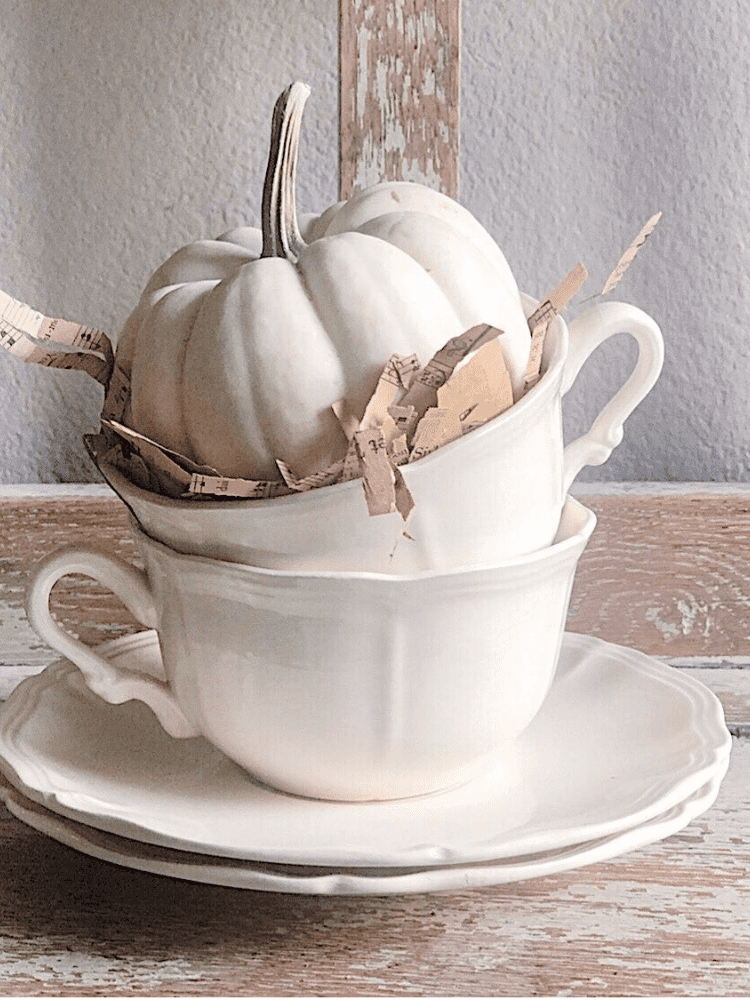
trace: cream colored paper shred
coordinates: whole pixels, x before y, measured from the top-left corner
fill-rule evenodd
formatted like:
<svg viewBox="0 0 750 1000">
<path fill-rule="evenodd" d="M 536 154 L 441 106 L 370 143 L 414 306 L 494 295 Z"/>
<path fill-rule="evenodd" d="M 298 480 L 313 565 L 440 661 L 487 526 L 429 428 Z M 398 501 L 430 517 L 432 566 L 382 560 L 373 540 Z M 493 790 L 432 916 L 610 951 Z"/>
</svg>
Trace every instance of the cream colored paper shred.
<svg viewBox="0 0 750 1000">
<path fill-rule="evenodd" d="M 223 496 L 232 498 L 255 499 L 267 499 L 290 494 L 283 482 L 274 480 L 264 481 L 258 481 L 193 473 L 188 484 L 187 494 L 194 496 L 205 495 L 215 497 Z"/>
<path fill-rule="evenodd" d="M 637 254 L 642 245 L 655 229 L 662 216 L 662 212 L 658 212 L 649 219 L 621 257 L 616 266 L 605 282 L 600 295 L 606 295 L 617 286 Z"/>
<path fill-rule="evenodd" d="M 415 376 L 408 390 L 399 403 L 403 406 L 414 406 L 420 420 L 428 409 L 437 405 L 437 391 L 449 378 L 458 364 L 473 351 L 477 350 L 490 340 L 502 334 L 501 330 L 486 324 L 478 324 L 460 335 L 449 340 Z"/>
<path fill-rule="evenodd" d="M 381 428 L 373 427 L 356 431 L 354 438 L 361 465 L 364 491 L 369 514 L 374 516 L 396 511 L 395 471 L 387 455 L 385 440 Z"/>
<path fill-rule="evenodd" d="M 103 332 L 88 326 L 62 319 L 50 319 L 0 290 L 0 346 L 19 360 L 48 367 L 84 371 L 104 386 L 108 384 L 114 361 L 114 352 L 109 337 Z"/>
<path fill-rule="evenodd" d="M 276 463 L 287 486 L 295 492 L 306 492 L 312 489 L 323 487 L 337 482 L 343 468 L 344 461 L 342 460 L 325 469 L 302 478 L 298 478 L 282 460 L 276 458 Z"/>
<path fill-rule="evenodd" d="M 410 461 L 415 461 L 426 456 L 439 448 L 462 436 L 462 431 L 460 417 L 457 411 L 444 407 L 431 407 L 426 412 L 419 424 L 415 435 L 410 454 Z"/>
<path fill-rule="evenodd" d="M 588 274 L 584 265 L 579 262 L 569 273 L 544 299 L 528 319 L 532 340 L 530 355 L 524 379 L 524 391 L 528 391 L 539 381 L 543 348 L 549 323 L 572 299 L 587 280 Z"/>
<path fill-rule="evenodd" d="M 497 416 L 514 404 L 510 375 L 507 369 L 499 340 L 496 338 L 483 346 L 461 367 L 456 370 L 448 381 L 437 390 L 438 405 L 458 413 L 461 428 L 463 435 Z"/>
</svg>

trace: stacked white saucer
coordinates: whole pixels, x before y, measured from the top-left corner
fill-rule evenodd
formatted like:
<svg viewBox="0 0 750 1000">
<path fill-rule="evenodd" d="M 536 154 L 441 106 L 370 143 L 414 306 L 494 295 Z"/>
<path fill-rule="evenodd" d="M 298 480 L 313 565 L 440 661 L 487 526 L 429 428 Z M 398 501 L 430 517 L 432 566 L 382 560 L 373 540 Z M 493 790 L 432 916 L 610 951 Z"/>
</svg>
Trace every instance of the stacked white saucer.
<svg viewBox="0 0 750 1000">
<path fill-rule="evenodd" d="M 493 770 L 452 791 L 391 802 L 335 803 L 288 796 L 256 782 L 203 739 L 175 740 L 165 734 L 147 707 L 135 702 L 113 707 L 90 693 L 77 669 L 63 660 L 16 688 L 0 714 L 0 765 L 8 781 L 0 791 L 9 810 L 27 824 L 87 854 L 137 869 L 206 883 L 292 893 L 377 894 L 446 890 L 516 881 L 562 871 L 614 857 L 675 833 L 712 804 L 728 765 L 731 742 L 719 702 L 703 685 L 643 654 L 580 635 L 566 634 L 555 679 L 542 709 L 519 740 L 516 753 Z M 156 633 L 148 631 L 109 643 L 101 650 L 113 663 L 159 675 L 161 668 Z"/>
</svg>

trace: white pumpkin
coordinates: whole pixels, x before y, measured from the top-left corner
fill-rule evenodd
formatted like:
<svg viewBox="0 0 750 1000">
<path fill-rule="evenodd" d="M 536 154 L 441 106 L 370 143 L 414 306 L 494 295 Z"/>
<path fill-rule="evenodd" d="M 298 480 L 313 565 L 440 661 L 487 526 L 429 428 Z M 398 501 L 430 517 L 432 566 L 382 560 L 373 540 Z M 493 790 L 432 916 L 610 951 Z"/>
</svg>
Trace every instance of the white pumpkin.
<svg viewBox="0 0 750 1000">
<path fill-rule="evenodd" d="M 253 479 L 278 478 L 277 457 L 302 476 L 321 470 L 344 455 L 347 443 L 330 405 L 343 397 L 356 415 L 362 413 L 390 354 L 416 352 L 423 364 L 450 338 L 481 322 L 503 329 L 501 343 L 516 394 L 520 394 L 531 341 L 516 284 L 500 249 L 469 212 L 442 194 L 412 182 L 379 184 L 331 207 L 319 217 L 307 217 L 300 233 L 296 216 L 294 186 L 301 115 L 310 89 L 296 82 L 281 95 L 274 111 L 270 157 L 263 195 L 262 231 L 243 226 L 213 240 L 198 241 L 178 251 L 153 275 L 118 341 L 117 361 L 131 377 L 131 400 L 123 418 L 129 426 L 165 446 L 231 476 Z"/>
</svg>

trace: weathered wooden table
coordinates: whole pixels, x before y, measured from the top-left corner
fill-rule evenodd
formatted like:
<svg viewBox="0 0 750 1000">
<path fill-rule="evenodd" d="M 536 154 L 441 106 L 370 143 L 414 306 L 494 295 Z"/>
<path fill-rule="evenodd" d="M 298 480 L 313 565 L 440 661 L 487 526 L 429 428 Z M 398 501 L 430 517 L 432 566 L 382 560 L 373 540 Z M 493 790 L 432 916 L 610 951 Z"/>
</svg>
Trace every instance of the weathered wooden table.
<svg viewBox="0 0 750 1000">
<path fill-rule="evenodd" d="M 750 993 L 750 739 L 750 487 L 629 485 L 578 493 L 599 514 L 599 524 L 579 567 L 568 628 L 637 648 L 691 672 L 720 695 L 734 739 L 730 767 L 715 805 L 676 836 L 611 861 L 510 885 L 461 892 L 379 897 L 325 897 L 272 894 L 198 884 L 137 872 L 84 856 L 27 827 L 6 813 L 0 820 L 0 992 L 4 995 L 320 995 L 740 995 Z M 19 678 L 57 659 L 29 630 L 22 607 L 25 576 L 32 559 L 64 542 L 96 539 L 110 550 L 129 558 L 133 551 L 122 504 L 99 489 L 34 489 L 6 487 L 0 491 L 0 679 L 5 697 Z M 74 577 L 56 587 L 56 613 L 86 641 L 94 643 L 139 628 L 114 598 L 89 581 Z"/>
</svg>

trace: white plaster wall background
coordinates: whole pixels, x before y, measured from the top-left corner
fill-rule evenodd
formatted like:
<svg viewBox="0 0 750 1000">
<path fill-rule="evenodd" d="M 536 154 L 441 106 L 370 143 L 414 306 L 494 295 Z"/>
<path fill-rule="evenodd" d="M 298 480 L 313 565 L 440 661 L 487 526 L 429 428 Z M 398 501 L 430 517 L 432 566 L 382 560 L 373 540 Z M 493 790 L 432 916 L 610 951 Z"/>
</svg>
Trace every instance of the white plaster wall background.
<svg viewBox="0 0 750 1000">
<path fill-rule="evenodd" d="M 615 295 L 652 313 L 664 330 L 668 357 L 661 381 L 627 424 L 626 439 L 606 466 L 582 475 L 590 479 L 749 480 L 750 266 L 747 245 L 750 207 L 748 10 L 739 0 L 707 0 L 701 5 L 681 5 L 675 0 L 463 0 L 461 199 L 499 240 L 524 290 L 541 295 L 582 258 L 593 275 L 586 291 L 595 292 L 645 218 L 660 208 L 664 219 Z M 301 211 L 323 207 L 336 197 L 336 0 L 126 0 L 0 0 L 0 287 L 49 314 L 65 316 L 117 332 L 152 270 L 178 246 L 244 221 L 257 223 L 270 110 L 277 93 L 295 76 L 314 88 L 303 131 L 303 161 L 299 178 Z M 97 478 L 80 443 L 81 435 L 96 428 L 101 392 L 86 376 L 40 370 L 0 356 L 0 482 L 84 481 Z M 580 433 L 625 375 L 634 355 L 628 342 L 597 351 L 567 401 L 568 434 Z"/>
<path fill-rule="evenodd" d="M 483 210 L 487 225 L 504 248 L 522 288 L 541 294 L 581 257 L 592 272 L 587 292 L 596 291 L 639 226 L 657 209 L 665 212 L 660 227 L 613 296 L 636 304 L 658 319 L 665 337 L 667 356 L 661 382 L 626 424 L 626 439 L 603 468 L 584 471 L 580 479 L 746 481 L 750 476 L 750 258 L 747 235 L 750 230 L 750 7 L 739 0 L 707 0 L 700 4 L 680 4 L 678 0 L 535 0 L 529 3 L 481 4 L 467 0 L 464 30 L 462 192 L 471 211 Z M 614 351 L 600 348 L 568 399 L 566 427 L 570 433 L 583 431 L 634 360 L 629 339 Z"/>
</svg>

